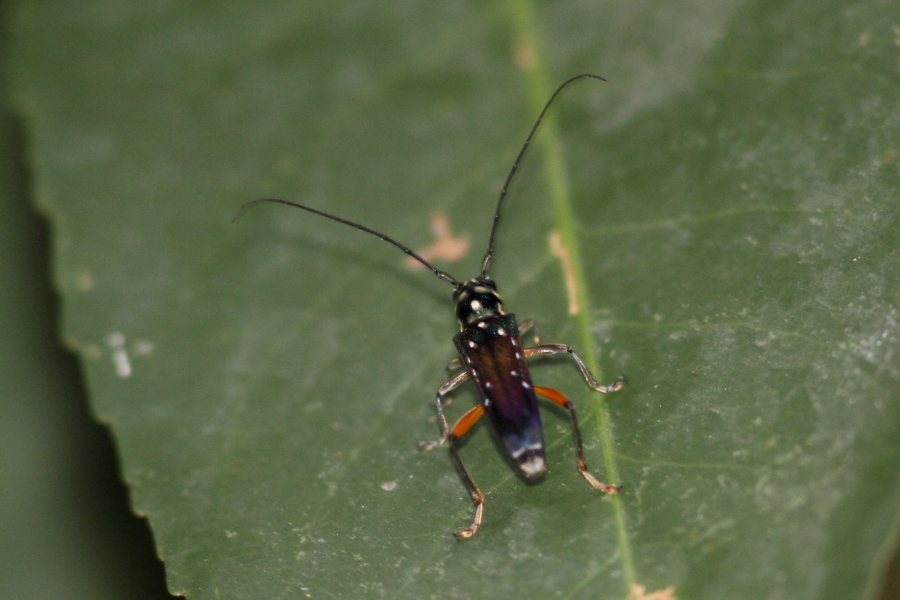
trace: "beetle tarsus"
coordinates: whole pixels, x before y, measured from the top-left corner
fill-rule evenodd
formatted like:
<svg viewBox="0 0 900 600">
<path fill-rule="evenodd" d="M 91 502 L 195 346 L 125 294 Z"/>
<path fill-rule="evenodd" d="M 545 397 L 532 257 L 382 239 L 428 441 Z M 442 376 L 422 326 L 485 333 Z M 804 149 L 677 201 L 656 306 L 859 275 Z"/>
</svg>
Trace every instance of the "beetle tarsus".
<svg viewBox="0 0 900 600">
<path fill-rule="evenodd" d="M 429 451 L 440 445 L 444 444 L 447 438 L 441 438 L 443 439 L 426 442 L 419 442 L 418 447 L 423 451 Z"/>
<path fill-rule="evenodd" d="M 602 390 L 597 390 L 607 393 L 611 393 L 616 392 L 622 389 L 627 381 L 626 377 L 624 375 L 620 375 L 613 384 L 607 386 Z"/>
<path fill-rule="evenodd" d="M 454 536 L 458 539 L 467 539 L 473 536 L 482 522 L 483 514 L 484 499 L 476 487 L 475 491 L 477 495 L 473 494 L 473 498 L 476 503 L 476 513 L 472 524 L 470 527 L 454 532 Z"/>
<path fill-rule="evenodd" d="M 624 486 L 607 484 L 599 481 L 588 471 L 585 464 L 582 471 L 581 466 L 583 465 L 579 465 L 579 469 L 583 477 L 595 488 L 609 495 L 617 494 L 622 488 Z"/>
</svg>

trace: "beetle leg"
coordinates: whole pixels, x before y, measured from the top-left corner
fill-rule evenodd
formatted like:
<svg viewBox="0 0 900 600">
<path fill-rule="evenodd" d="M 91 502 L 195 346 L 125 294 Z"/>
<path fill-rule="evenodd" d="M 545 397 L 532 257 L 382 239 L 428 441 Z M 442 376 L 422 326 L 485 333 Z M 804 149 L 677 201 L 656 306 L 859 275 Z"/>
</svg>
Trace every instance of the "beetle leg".
<svg viewBox="0 0 900 600">
<path fill-rule="evenodd" d="M 460 458 L 456 444 L 457 440 L 464 435 L 485 412 L 484 406 L 479 404 L 468 411 L 456 422 L 448 437 L 451 454 L 476 506 L 475 516 L 470 527 L 453 533 L 458 538 L 468 538 L 473 535 L 482 522 L 484 498 L 477 486 L 469 475 Z"/>
<path fill-rule="evenodd" d="M 626 380 L 624 376 L 619 376 L 615 382 L 608 386 L 603 386 L 598 383 L 582 360 L 575 352 L 572 348 L 564 344 L 554 343 L 550 343 L 524 349 L 525 357 L 543 356 L 559 354 L 565 352 L 571 355 L 578 365 L 589 386 L 595 390 L 604 393 L 609 393 L 619 391 L 623 387 Z"/>
<path fill-rule="evenodd" d="M 448 374 L 463 368 L 462 361 L 460 357 L 455 357 L 449 361 L 446 367 Z"/>
<path fill-rule="evenodd" d="M 540 345 L 540 339 L 538 334 L 536 325 L 535 321 L 531 319 L 527 319 L 522 322 L 519 326 L 519 334 L 521 338 L 529 331 L 534 330 L 533 340 L 535 345 Z"/>
<path fill-rule="evenodd" d="M 476 506 L 475 516 L 471 527 L 453 533 L 458 538 L 468 538 L 472 536 L 482 522 L 484 498 L 477 486 L 469 475 L 462 462 L 456 446 L 456 440 L 463 436 L 484 413 L 484 407 L 480 405 L 474 407 L 465 413 L 450 430 L 444 414 L 442 399 L 470 377 L 468 371 L 463 371 L 447 379 L 438 390 L 435 397 L 435 401 L 441 426 L 442 439 L 431 442 L 424 442 L 419 444 L 422 449 L 428 450 L 449 441 L 450 453 Z"/>
<path fill-rule="evenodd" d="M 448 375 L 454 375 L 458 374 L 457 371 L 463 367 L 462 359 L 460 357 L 456 357 L 451 359 L 446 366 L 446 370 Z M 443 406 L 446 407 L 452 403 L 453 397 L 452 393 L 448 393 L 443 401 Z"/>
<path fill-rule="evenodd" d="M 447 439 L 450 433 L 449 427 L 443 411 L 443 397 L 451 392 L 468 379 L 469 375 L 467 371 L 463 371 L 452 376 L 446 380 L 438 390 L 435 397 L 435 402 L 441 427 L 441 439 L 429 442 L 420 442 L 419 447 L 425 450 L 430 450 L 435 447 L 444 443 Z"/>
<path fill-rule="evenodd" d="M 534 392 L 539 395 L 565 408 L 569 411 L 572 420 L 577 459 L 577 467 L 582 476 L 595 488 L 609 494 L 614 494 L 623 486 L 606 484 L 601 482 L 589 472 L 585 461 L 582 442 L 580 432 L 574 407 L 570 400 L 563 394 L 557 390 L 551 388 L 539 386 L 534 386 Z"/>
</svg>

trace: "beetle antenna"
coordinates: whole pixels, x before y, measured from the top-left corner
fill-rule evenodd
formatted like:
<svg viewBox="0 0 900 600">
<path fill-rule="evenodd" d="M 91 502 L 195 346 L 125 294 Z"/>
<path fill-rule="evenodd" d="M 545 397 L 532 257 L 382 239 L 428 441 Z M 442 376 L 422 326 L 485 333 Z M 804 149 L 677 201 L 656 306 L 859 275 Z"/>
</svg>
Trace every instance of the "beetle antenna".
<svg viewBox="0 0 900 600">
<path fill-rule="evenodd" d="M 463 285 L 447 273 L 438 269 L 410 248 L 383 234 L 362 225 L 310 207 L 291 201 L 273 198 L 263 198 L 244 202 L 232 218 L 232 223 L 236 221 L 243 212 L 252 205 L 265 202 L 279 203 L 308 211 L 373 235 L 384 241 L 393 245 L 424 265 L 440 278 L 450 283 L 457 289 Z"/>
<path fill-rule="evenodd" d="M 577 80 L 584 78 L 592 78 L 606 82 L 606 79 L 598 75 L 587 73 L 572 77 L 559 86 L 551 96 L 538 117 L 526 139 L 510 170 L 500 194 L 495 213 L 486 252 L 481 269 L 481 276 L 485 278 L 492 259 L 494 240 L 500 216 L 501 209 L 510 184 L 529 146 L 531 141 L 549 108 L 559 94 L 570 84 Z"/>
</svg>

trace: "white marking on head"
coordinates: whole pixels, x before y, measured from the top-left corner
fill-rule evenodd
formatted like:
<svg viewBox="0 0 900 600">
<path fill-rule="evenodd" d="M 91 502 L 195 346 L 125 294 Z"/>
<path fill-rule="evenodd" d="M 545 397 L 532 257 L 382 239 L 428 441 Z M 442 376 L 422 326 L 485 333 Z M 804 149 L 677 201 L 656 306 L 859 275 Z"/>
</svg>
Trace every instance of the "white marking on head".
<svg viewBox="0 0 900 600">
<path fill-rule="evenodd" d="M 481 328 L 485 328 L 487 327 L 487 323 L 483 321 L 482 321 L 478 323 L 478 326 Z"/>
<path fill-rule="evenodd" d="M 471 309 L 476 312 L 482 309 L 482 306 L 481 302 L 477 300 L 473 300 L 470 304 Z"/>
</svg>

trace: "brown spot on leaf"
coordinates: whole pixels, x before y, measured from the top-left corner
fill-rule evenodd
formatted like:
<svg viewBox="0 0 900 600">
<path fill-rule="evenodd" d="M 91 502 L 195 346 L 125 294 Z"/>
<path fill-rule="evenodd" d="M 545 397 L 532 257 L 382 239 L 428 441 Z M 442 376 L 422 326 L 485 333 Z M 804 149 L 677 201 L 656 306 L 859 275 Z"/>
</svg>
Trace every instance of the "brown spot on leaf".
<svg viewBox="0 0 900 600">
<path fill-rule="evenodd" d="M 667 588 L 647 594 L 645 586 L 634 584 L 628 594 L 627 600 L 677 600 L 674 586 L 668 586 Z"/>
<path fill-rule="evenodd" d="M 560 259 L 569 302 L 568 307 L 568 311 L 570 315 L 577 315 L 580 309 L 576 294 L 576 285 L 571 257 L 567 249 L 563 244 L 559 232 L 555 230 L 550 232 L 549 243 L 552 254 Z"/>
<path fill-rule="evenodd" d="M 454 237 L 451 232 L 448 216 L 443 212 L 439 210 L 432 215 L 431 224 L 431 229 L 437 240 L 424 249 L 417 253 L 429 262 L 436 260 L 455 261 L 465 256 L 469 248 L 469 236 Z M 409 268 L 416 270 L 425 268 L 423 264 L 411 257 L 406 257 L 406 263 Z"/>
</svg>

